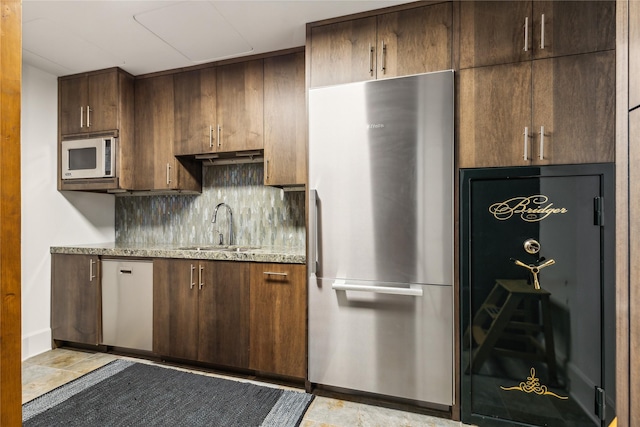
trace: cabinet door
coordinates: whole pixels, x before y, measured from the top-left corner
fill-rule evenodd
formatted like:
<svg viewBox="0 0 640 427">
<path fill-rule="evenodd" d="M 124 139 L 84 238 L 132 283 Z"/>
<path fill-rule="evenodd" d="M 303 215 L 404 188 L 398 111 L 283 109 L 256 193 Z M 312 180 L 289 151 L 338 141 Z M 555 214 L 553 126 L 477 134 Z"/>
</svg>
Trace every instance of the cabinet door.
<svg viewBox="0 0 640 427">
<path fill-rule="evenodd" d="M 196 192 L 201 191 L 201 164 L 185 160 L 181 161 L 177 160 L 173 153 L 174 123 L 174 91 L 172 74 L 136 80 L 135 87 L 135 119 L 136 163 L 135 174 L 136 190 L 183 190 Z"/>
<path fill-rule="evenodd" d="M 524 1 L 461 1 L 460 6 L 460 69 L 489 65 L 510 63 L 532 59 L 531 43 L 532 27 L 532 3 Z"/>
<path fill-rule="evenodd" d="M 98 132 L 118 129 L 119 94 L 118 73 L 115 69 L 111 71 L 91 74 L 87 77 L 88 85 L 88 100 L 86 116 L 86 129 L 90 132 Z"/>
<path fill-rule="evenodd" d="M 217 143 L 216 98 L 216 69 L 212 67 L 204 69 L 178 73 L 174 75 L 174 98 L 175 132 L 174 149 L 176 155 L 208 153 L 216 151 Z"/>
<path fill-rule="evenodd" d="M 452 68 L 451 59 L 452 15 L 452 4 L 451 2 L 380 15 L 377 19 L 377 79 L 408 75 L 448 69 Z"/>
<path fill-rule="evenodd" d="M 376 78 L 376 17 L 371 17 L 315 27 L 311 28 L 310 57 L 311 76 L 310 86 L 315 87 L 360 81 L 372 80 Z"/>
<path fill-rule="evenodd" d="M 265 58 L 264 63 L 264 105 L 264 122 L 265 126 L 264 153 L 265 160 L 264 173 L 264 184 L 269 185 L 305 185 L 307 172 L 306 163 L 306 122 L 304 60 L 304 52 L 294 54 Z"/>
<path fill-rule="evenodd" d="M 136 80 L 135 87 L 135 136 L 137 152 L 136 188 L 141 190 L 170 188 L 170 175 L 173 162 L 173 154 L 172 150 L 174 131 L 173 100 L 173 77 L 168 75 Z"/>
<path fill-rule="evenodd" d="M 535 58 L 545 58 L 615 49 L 615 1 L 533 1 L 532 50 Z"/>
<path fill-rule="evenodd" d="M 533 61 L 533 119 L 535 138 L 533 161 L 537 164 L 562 164 L 608 162 L 614 162 L 615 130 L 615 51 L 601 52 Z M 544 138 L 540 138 L 541 129 L 544 129 Z"/>
<path fill-rule="evenodd" d="M 264 145 L 263 136 L 263 110 L 264 106 L 263 73 L 263 60 L 253 60 L 219 67 L 217 71 L 217 104 L 219 129 L 217 133 L 218 137 L 218 151 L 227 152 L 258 149 L 263 149 Z"/>
<path fill-rule="evenodd" d="M 251 276 L 251 335 L 250 342 L 251 348 L 250 369 L 300 378 L 306 378 L 306 271 L 304 265 L 284 264 L 261 264 L 257 263 L 252 265 Z"/>
<path fill-rule="evenodd" d="M 85 75 L 80 77 L 70 78 L 61 78 L 59 81 L 59 126 L 61 135 L 80 133 L 86 131 L 86 107 L 88 104 L 88 81 Z"/>
<path fill-rule="evenodd" d="M 517 63 L 461 70 L 459 74 L 460 78 L 459 127 L 459 168 L 474 167 L 514 166 L 530 164 L 531 154 L 531 94 L 531 62 Z"/>
<path fill-rule="evenodd" d="M 198 262 L 194 260 L 155 259 L 153 265 L 154 288 L 153 295 L 153 351 L 157 354 L 190 360 L 196 360 L 198 355 L 198 271 Z"/>
<path fill-rule="evenodd" d="M 52 259 L 51 322 L 52 338 L 56 340 L 95 345 L 99 344 L 101 340 L 101 297 L 99 260 L 97 256 L 53 254 Z"/>
<path fill-rule="evenodd" d="M 628 74 L 629 78 L 629 108 L 631 109 L 640 106 L 640 2 L 632 1 L 628 4 L 629 10 L 628 14 L 629 20 L 629 70 Z"/>
<path fill-rule="evenodd" d="M 247 263 L 234 262 L 200 261 L 198 275 L 199 281 L 199 342 L 198 360 L 202 362 L 211 363 L 241 368 L 247 368 L 249 364 L 249 268 Z"/>
</svg>

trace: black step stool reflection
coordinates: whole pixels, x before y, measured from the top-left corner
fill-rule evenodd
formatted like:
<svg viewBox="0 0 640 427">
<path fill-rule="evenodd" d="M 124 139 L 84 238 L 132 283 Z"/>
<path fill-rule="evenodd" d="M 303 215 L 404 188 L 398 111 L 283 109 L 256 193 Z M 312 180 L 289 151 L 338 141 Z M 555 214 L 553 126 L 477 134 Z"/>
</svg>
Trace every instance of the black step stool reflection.
<svg viewBox="0 0 640 427">
<path fill-rule="evenodd" d="M 557 371 L 550 308 L 550 293 L 543 289 L 537 290 L 525 280 L 515 280 L 499 279 L 475 315 L 464 336 L 464 344 L 470 343 L 471 336 L 477 348 L 471 350 L 471 356 L 466 372 L 478 373 L 485 362 L 492 353 L 500 356 L 515 357 L 526 360 L 546 362 L 550 384 L 557 384 Z M 500 347 L 505 343 L 516 343 L 518 346 Z M 544 344 L 539 339 L 541 333 L 544 338 Z"/>
</svg>

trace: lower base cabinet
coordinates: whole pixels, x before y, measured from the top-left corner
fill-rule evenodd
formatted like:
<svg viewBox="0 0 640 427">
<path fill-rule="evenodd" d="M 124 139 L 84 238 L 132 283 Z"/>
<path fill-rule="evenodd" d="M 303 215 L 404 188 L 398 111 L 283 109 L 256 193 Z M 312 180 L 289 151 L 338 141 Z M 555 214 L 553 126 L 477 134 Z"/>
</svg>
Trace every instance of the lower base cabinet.
<svg viewBox="0 0 640 427">
<path fill-rule="evenodd" d="M 154 331 L 153 350 L 157 355 L 257 371 L 263 373 L 302 379 L 306 378 L 306 271 L 305 265 L 167 259 L 155 259 L 154 264 Z"/>
<path fill-rule="evenodd" d="M 306 270 L 304 265 L 284 264 L 268 264 L 254 263 L 251 268 L 250 363 L 250 369 L 299 378 L 306 378 Z"/>
<path fill-rule="evenodd" d="M 249 269 L 247 264 L 234 262 L 190 260 L 156 259 L 154 263 L 154 352 L 164 356 L 247 369 L 249 362 Z"/>
<path fill-rule="evenodd" d="M 52 271 L 51 292 L 51 320 L 52 338 L 55 340 L 94 345 L 98 345 L 101 340 L 101 308 L 100 265 L 98 256 L 63 254 L 53 254 L 51 258 Z"/>
</svg>

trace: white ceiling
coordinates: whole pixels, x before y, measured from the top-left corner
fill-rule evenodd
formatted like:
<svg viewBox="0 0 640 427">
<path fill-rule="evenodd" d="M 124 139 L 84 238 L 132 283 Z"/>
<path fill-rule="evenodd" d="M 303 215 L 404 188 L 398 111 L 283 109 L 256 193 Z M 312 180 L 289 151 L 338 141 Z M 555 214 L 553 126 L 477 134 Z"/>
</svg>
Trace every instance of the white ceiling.
<svg viewBox="0 0 640 427">
<path fill-rule="evenodd" d="M 305 42 L 306 23 L 411 2 L 394 0 L 358 0 L 342 1 L 320 0 L 237 0 L 233 1 L 197 0 L 139 0 L 135 1 L 113 0 L 23 0 L 23 62 L 59 76 L 117 66 L 135 75 L 195 65 L 202 63 L 302 46 Z"/>
</svg>

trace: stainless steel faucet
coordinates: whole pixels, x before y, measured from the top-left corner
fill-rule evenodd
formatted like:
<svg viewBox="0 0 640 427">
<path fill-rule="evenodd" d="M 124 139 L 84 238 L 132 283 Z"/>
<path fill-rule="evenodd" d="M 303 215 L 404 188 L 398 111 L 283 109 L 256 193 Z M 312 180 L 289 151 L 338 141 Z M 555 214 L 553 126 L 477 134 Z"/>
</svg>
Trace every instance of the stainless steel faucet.
<svg viewBox="0 0 640 427">
<path fill-rule="evenodd" d="M 233 218 L 232 209 L 225 203 L 219 203 L 215 208 L 213 213 L 212 224 L 216 223 L 218 209 L 222 206 L 226 207 L 229 213 L 229 234 L 228 243 L 229 245 L 233 244 Z M 220 239 L 219 244 L 223 244 L 222 234 L 220 234 Z"/>
</svg>

